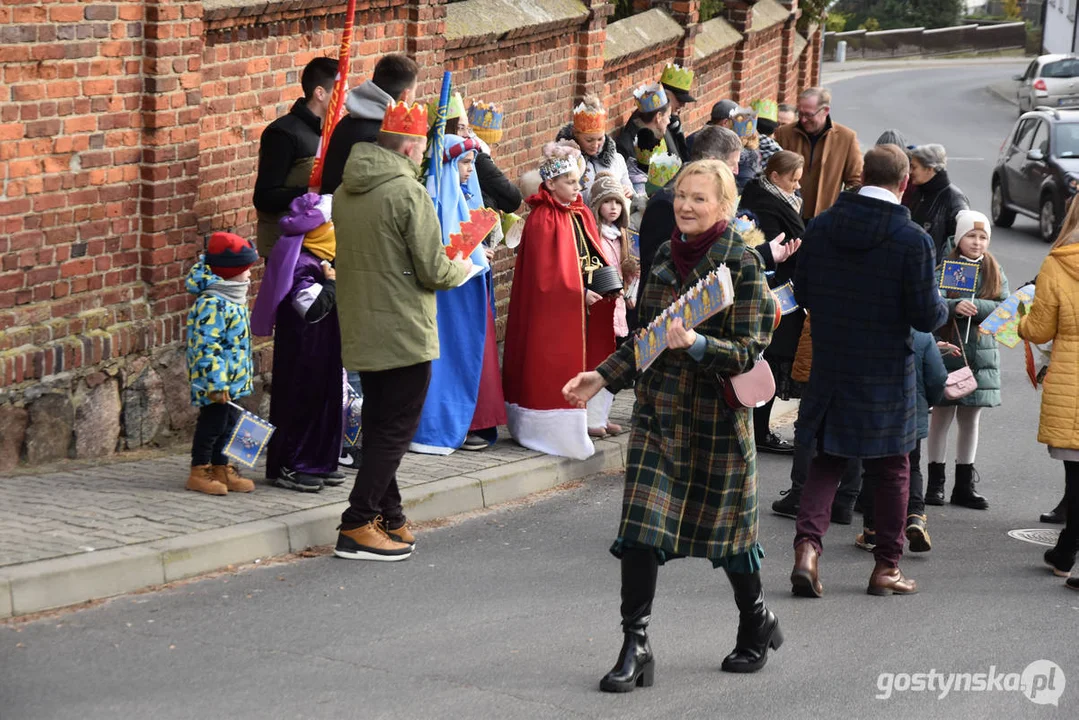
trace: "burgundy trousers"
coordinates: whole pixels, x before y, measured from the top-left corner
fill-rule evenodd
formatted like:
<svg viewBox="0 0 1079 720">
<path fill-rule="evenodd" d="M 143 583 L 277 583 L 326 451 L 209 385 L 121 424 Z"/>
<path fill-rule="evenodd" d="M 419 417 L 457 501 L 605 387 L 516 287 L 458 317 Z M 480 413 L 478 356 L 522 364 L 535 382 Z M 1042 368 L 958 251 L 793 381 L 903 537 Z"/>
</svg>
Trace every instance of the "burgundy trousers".
<svg viewBox="0 0 1079 720">
<path fill-rule="evenodd" d="M 865 470 L 876 479 L 874 498 L 876 545 L 874 552 L 876 560 L 896 568 L 902 555 L 909 488 L 909 458 L 904 455 L 861 460 Z M 804 542 L 810 542 L 818 552 L 822 552 L 822 538 L 829 528 L 833 501 L 841 478 L 850 459 L 819 453 L 811 462 L 807 480 L 803 490 L 796 525 L 795 547 Z"/>
</svg>

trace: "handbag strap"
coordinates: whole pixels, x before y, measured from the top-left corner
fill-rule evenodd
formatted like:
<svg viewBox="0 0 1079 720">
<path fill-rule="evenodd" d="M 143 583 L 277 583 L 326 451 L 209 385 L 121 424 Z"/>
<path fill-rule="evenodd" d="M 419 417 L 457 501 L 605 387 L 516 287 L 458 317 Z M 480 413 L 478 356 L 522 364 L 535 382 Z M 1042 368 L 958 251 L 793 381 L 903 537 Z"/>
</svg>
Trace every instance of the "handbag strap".
<svg viewBox="0 0 1079 720">
<path fill-rule="evenodd" d="M 966 356 L 965 349 L 965 345 L 959 332 L 956 319 L 953 316 L 952 321 L 954 336 L 956 342 L 960 348 L 965 367 L 969 367 L 969 363 Z"/>
</svg>

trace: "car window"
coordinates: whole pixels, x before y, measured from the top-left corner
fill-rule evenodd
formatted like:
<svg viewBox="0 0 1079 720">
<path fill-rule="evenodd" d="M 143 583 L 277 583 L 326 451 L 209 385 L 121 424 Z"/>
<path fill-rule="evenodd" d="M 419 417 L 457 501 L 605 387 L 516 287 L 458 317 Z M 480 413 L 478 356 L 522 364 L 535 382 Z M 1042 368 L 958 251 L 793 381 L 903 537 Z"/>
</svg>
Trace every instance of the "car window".
<svg viewBox="0 0 1079 720">
<path fill-rule="evenodd" d="M 1033 60 L 1027 68 L 1023 76 L 1023 78 L 1028 80 L 1034 78 L 1038 64 L 1038 60 Z"/>
<path fill-rule="evenodd" d="M 1036 149 L 1041 151 L 1044 155 L 1048 156 L 1049 152 L 1049 132 L 1048 123 L 1044 122 L 1039 122 L 1036 131 L 1033 135 L 1033 140 L 1030 149 Z"/>
<path fill-rule="evenodd" d="M 1055 153 L 1057 157 L 1066 158 L 1079 158 L 1079 123 L 1063 123 L 1056 126 L 1054 141 Z"/>
<path fill-rule="evenodd" d="M 1045 64 L 1041 69 L 1040 75 L 1044 78 L 1072 78 L 1079 77 L 1079 58 L 1066 58 Z"/>
<path fill-rule="evenodd" d="M 1021 150 L 1025 150 L 1029 149 L 1032 136 L 1036 125 L 1039 121 L 1033 118 L 1020 121 L 1019 125 L 1016 131 L 1013 143 L 1015 147 Z"/>
</svg>

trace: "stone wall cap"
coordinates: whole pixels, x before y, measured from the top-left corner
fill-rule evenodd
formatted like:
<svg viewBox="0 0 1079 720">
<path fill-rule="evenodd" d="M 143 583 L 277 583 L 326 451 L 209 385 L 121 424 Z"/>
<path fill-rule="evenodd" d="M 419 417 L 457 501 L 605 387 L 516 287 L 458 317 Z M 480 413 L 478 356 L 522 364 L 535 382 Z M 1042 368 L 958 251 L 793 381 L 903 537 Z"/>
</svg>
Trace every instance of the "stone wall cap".
<svg viewBox="0 0 1079 720">
<path fill-rule="evenodd" d="M 795 33 L 794 42 L 794 54 L 796 57 L 800 55 L 808 44 L 808 40 L 799 33 Z"/>
<path fill-rule="evenodd" d="M 725 18 L 715 18 L 700 25 L 700 30 L 694 41 L 695 58 L 702 59 L 711 56 L 735 45 L 742 40 L 742 36 Z"/>
<path fill-rule="evenodd" d="M 608 25 L 603 59 L 607 62 L 638 53 L 648 48 L 678 41 L 684 34 L 684 28 L 663 10 L 655 8 Z"/>
<path fill-rule="evenodd" d="M 445 5 L 446 11 L 444 37 L 449 42 L 458 41 L 464 38 L 491 36 L 498 38 L 523 28 L 553 24 L 580 22 L 588 17 L 589 9 L 578 0 L 466 0 Z"/>
<path fill-rule="evenodd" d="M 755 32 L 764 30 L 777 24 L 785 21 L 791 16 L 792 12 L 789 8 L 785 7 L 775 0 L 760 0 L 753 8 L 753 18 L 751 30 Z"/>
</svg>

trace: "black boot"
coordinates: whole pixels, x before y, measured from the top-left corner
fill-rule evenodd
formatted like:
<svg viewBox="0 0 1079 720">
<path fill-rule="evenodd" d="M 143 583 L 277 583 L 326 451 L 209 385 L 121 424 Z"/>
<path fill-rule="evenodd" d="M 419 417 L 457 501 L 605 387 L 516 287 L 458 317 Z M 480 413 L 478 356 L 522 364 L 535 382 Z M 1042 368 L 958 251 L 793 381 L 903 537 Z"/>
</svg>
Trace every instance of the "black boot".
<svg viewBox="0 0 1079 720">
<path fill-rule="evenodd" d="M 976 481 L 974 468 L 972 464 L 957 464 L 955 468 L 955 483 L 950 500 L 951 504 L 982 510 L 988 509 L 989 503 L 984 497 L 975 492 L 974 485 Z"/>
<path fill-rule="evenodd" d="M 941 506 L 945 505 L 945 464 L 930 462 L 928 465 L 928 475 L 924 501 L 926 505 Z"/>
<path fill-rule="evenodd" d="M 735 673 L 750 673 L 758 671 L 767 663 L 767 649 L 778 650 L 784 640 L 776 617 L 765 605 L 761 582 L 760 573 L 743 574 L 726 571 L 734 591 L 735 602 L 739 610 L 739 624 L 735 649 L 722 661 L 722 670 Z"/>
<path fill-rule="evenodd" d="M 622 585 L 621 589 L 622 603 L 621 608 L 624 642 L 617 661 L 611 671 L 600 680 L 600 691 L 621 693 L 630 692 L 636 687 L 651 687 L 654 680 L 654 660 L 646 632 L 650 617 L 658 571 L 658 564 L 654 549 L 625 549 L 621 561 Z"/>
<path fill-rule="evenodd" d="M 781 492 L 781 498 L 773 502 L 772 507 L 773 512 L 778 515 L 791 518 L 796 518 L 799 510 L 801 493 L 806 479 L 813 452 L 811 448 L 796 442 L 794 448 L 794 454 L 791 472 L 791 489 Z"/>
<path fill-rule="evenodd" d="M 1067 517 L 1067 498 L 1066 495 L 1060 501 L 1054 509 L 1046 513 L 1041 514 L 1040 519 L 1041 523 L 1054 524 L 1065 524 Z"/>
</svg>

